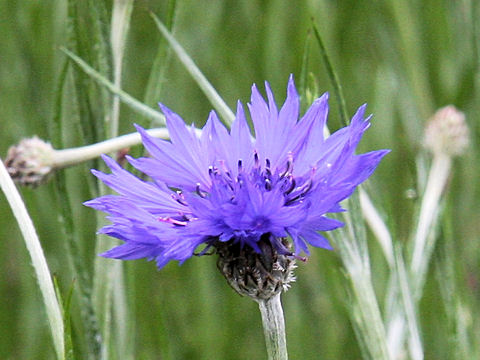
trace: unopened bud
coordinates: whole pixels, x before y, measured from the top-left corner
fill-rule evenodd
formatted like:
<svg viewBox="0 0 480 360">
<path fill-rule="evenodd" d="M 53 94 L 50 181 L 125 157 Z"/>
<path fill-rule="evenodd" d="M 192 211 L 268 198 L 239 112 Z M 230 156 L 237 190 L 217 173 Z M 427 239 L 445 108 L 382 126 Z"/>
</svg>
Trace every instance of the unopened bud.
<svg viewBox="0 0 480 360">
<path fill-rule="evenodd" d="M 141 143 L 141 137 L 139 133 L 131 133 L 133 134 L 124 135 L 97 143 L 80 147 L 59 150 L 55 150 L 50 144 L 36 137 L 21 140 L 20 143 L 9 148 L 5 162 L 5 165 L 11 177 L 19 184 L 28 186 L 35 187 L 45 182 L 53 171 L 78 164 L 98 157 L 102 154 L 120 151 L 122 152 L 118 155 L 124 158 L 126 152 L 129 147 Z M 152 136 L 167 139 L 169 135 L 167 128 L 156 128 L 146 131 Z"/>
<path fill-rule="evenodd" d="M 51 173 L 55 152 L 50 144 L 34 136 L 34 137 L 21 140 L 19 144 L 10 147 L 8 151 L 7 156 L 4 163 L 12 179 L 23 185 L 35 187 L 41 184 L 47 180 L 49 174 Z"/>
<path fill-rule="evenodd" d="M 449 105 L 438 110 L 427 123 L 425 131 L 425 146 L 435 154 L 445 154 L 451 156 L 460 155 L 464 153 L 469 143 L 469 130 L 465 120 L 465 116 L 464 113 L 455 108 L 453 105 Z"/>
</svg>

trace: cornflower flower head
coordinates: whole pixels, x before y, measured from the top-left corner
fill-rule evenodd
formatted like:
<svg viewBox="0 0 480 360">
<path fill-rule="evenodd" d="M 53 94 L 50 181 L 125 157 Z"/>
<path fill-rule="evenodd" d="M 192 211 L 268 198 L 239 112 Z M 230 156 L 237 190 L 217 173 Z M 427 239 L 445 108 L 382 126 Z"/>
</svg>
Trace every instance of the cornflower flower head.
<svg viewBox="0 0 480 360">
<path fill-rule="evenodd" d="M 171 141 L 153 138 L 137 125 L 145 147 L 151 156 L 137 159 L 127 157 L 130 164 L 150 177 L 153 181 L 143 181 L 121 167 L 109 157 L 102 156 L 111 170 L 109 175 L 93 169 L 94 174 L 119 195 L 107 195 L 85 202 L 86 205 L 109 214 L 108 219 L 113 223 L 102 228 L 100 232 L 120 239 L 125 243 L 101 254 L 106 257 L 126 260 L 144 258 L 155 260 L 159 269 L 173 259 L 182 263 L 193 255 L 200 246 L 205 245 L 198 254 L 204 254 L 211 248 L 219 254 L 218 267 L 237 292 L 259 299 L 267 299 L 285 289 L 293 278 L 294 261 L 303 254 L 309 255 L 308 245 L 331 249 L 329 242 L 319 231 L 333 230 L 343 225 L 339 220 L 328 218 L 325 214 L 343 211 L 340 202 L 350 196 L 357 186 L 369 177 L 388 150 L 380 150 L 355 156 L 355 150 L 364 132 L 370 126 L 369 117 L 364 118 L 365 105 L 358 108 L 349 125 L 324 138 L 324 130 L 328 113 L 328 93 L 317 99 L 299 120 L 299 97 L 291 75 L 284 105 L 278 110 L 269 84 L 265 83 L 267 102 L 253 84 L 251 100 L 248 107 L 253 125 L 255 137 L 251 133 L 242 104 L 238 103 L 236 117 L 230 130 L 226 129 L 213 111 L 199 134 L 194 127 L 188 127 L 180 117 L 165 106 L 160 104 L 166 118 Z"/>
</svg>

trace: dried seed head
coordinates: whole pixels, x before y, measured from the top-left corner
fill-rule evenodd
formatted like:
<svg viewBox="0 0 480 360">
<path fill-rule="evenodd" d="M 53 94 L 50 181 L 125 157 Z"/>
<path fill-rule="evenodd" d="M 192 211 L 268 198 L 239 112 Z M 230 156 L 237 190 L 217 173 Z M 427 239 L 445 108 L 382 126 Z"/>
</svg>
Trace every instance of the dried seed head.
<svg viewBox="0 0 480 360">
<path fill-rule="evenodd" d="M 465 116 L 464 113 L 455 108 L 453 105 L 449 105 L 438 110 L 432 117 L 427 124 L 425 130 L 425 146 L 435 154 L 445 154 L 451 156 L 460 155 L 464 153 L 469 143 L 469 130 L 465 120 Z"/>
<path fill-rule="evenodd" d="M 54 150 L 50 144 L 35 136 L 31 138 L 21 140 L 19 144 L 10 147 L 8 151 L 7 156 L 4 163 L 9 173 L 13 180 L 23 185 L 35 187 L 41 184 L 47 180 L 49 174 L 51 173 L 54 155 Z"/>
<path fill-rule="evenodd" d="M 246 245 L 242 247 L 240 243 L 226 242 L 218 242 L 214 245 L 219 256 L 217 263 L 217 267 L 224 276 L 231 287 L 238 293 L 243 296 L 248 296 L 257 301 L 269 299 L 281 292 L 288 290 L 291 282 L 295 281 L 295 277 L 292 271 L 296 268 L 294 256 L 288 255 L 280 255 L 268 239 L 262 239 L 258 243 L 261 253 L 255 252 L 250 246 Z M 284 240 L 283 244 L 288 247 L 288 242 Z"/>
</svg>

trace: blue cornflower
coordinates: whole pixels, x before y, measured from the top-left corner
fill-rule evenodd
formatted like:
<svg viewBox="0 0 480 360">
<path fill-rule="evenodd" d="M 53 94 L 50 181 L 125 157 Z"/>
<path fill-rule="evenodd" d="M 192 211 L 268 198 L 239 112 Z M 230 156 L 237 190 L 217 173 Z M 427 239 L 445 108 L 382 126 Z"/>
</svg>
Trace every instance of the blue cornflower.
<svg viewBox="0 0 480 360">
<path fill-rule="evenodd" d="M 380 150 L 355 156 L 355 150 L 364 132 L 370 126 L 369 117 L 364 118 L 366 105 L 360 106 L 349 125 L 324 138 L 324 129 L 328 113 L 328 93 L 317 99 L 299 121 L 299 97 L 291 76 L 285 102 L 279 112 L 268 83 L 265 83 L 268 102 L 261 96 L 256 86 L 252 87 L 251 101 L 248 106 L 256 137 L 251 133 L 242 104 L 238 103 L 236 117 L 229 132 L 221 123 L 215 112 L 211 112 L 205 126 L 199 132 L 193 127 L 187 127 L 182 119 L 164 105 L 160 105 L 166 119 L 171 141 L 153 138 L 140 126 L 136 126 L 151 157 L 127 158 L 132 166 L 149 176 L 153 181 L 144 181 L 125 170 L 109 157 L 102 157 L 111 170 L 111 175 L 92 169 L 94 174 L 119 195 L 107 195 L 85 202 L 87 206 L 107 213 L 112 224 L 102 228 L 100 232 L 123 240 L 123 244 L 100 255 L 107 257 L 127 260 L 143 258 L 154 259 L 160 269 L 173 259 L 182 262 L 191 257 L 201 244 L 209 248 L 225 249 L 225 244 L 236 246 L 237 250 L 250 249 L 255 253 L 270 256 L 274 253 L 284 256 L 298 257 L 302 253 L 309 255 L 308 245 L 331 249 L 329 242 L 319 231 L 333 230 L 343 225 L 339 220 L 328 218 L 325 214 L 343 211 L 340 202 L 350 196 L 357 186 L 371 175 L 387 150 Z"/>
</svg>

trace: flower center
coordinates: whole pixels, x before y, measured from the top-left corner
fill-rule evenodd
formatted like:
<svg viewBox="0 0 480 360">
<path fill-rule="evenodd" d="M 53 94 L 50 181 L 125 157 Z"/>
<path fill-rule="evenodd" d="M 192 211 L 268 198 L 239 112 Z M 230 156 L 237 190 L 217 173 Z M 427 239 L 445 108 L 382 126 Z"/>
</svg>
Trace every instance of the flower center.
<svg viewBox="0 0 480 360">
<path fill-rule="evenodd" d="M 247 181 L 258 189 L 264 192 L 269 192 L 275 189 L 279 191 L 284 197 L 284 205 L 289 206 L 301 202 L 312 188 L 313 184 L 312 180 L 315 169 L 312 169 L 310 176 L 304 177 L 295 177 L 293 174 L 293 155 L 289 152 L 285 167 L 282 172 L 280 169 L 272 169 L 270 159 L 266 158 L 264 167 L 261 166 L 258 153 L 254 152 L 254 164 L 252 168 L 248 173 L 244 166 L 244 162 L 240 159 L 237 164 L 238 174 L 235 178 L 223 161 L 219 161 L 219 166 L 209 166 L 209 175 L 214 185 L 219 185 L 229 190 L 230 194 L 230 200 L 234 201 L 236 197 L 236 193 L 244 186 Z M 197 195 L 203 198 L 207 197 L 209 192 L 200 188 L 198 183 L 196 191 Z"/>
</svg>

